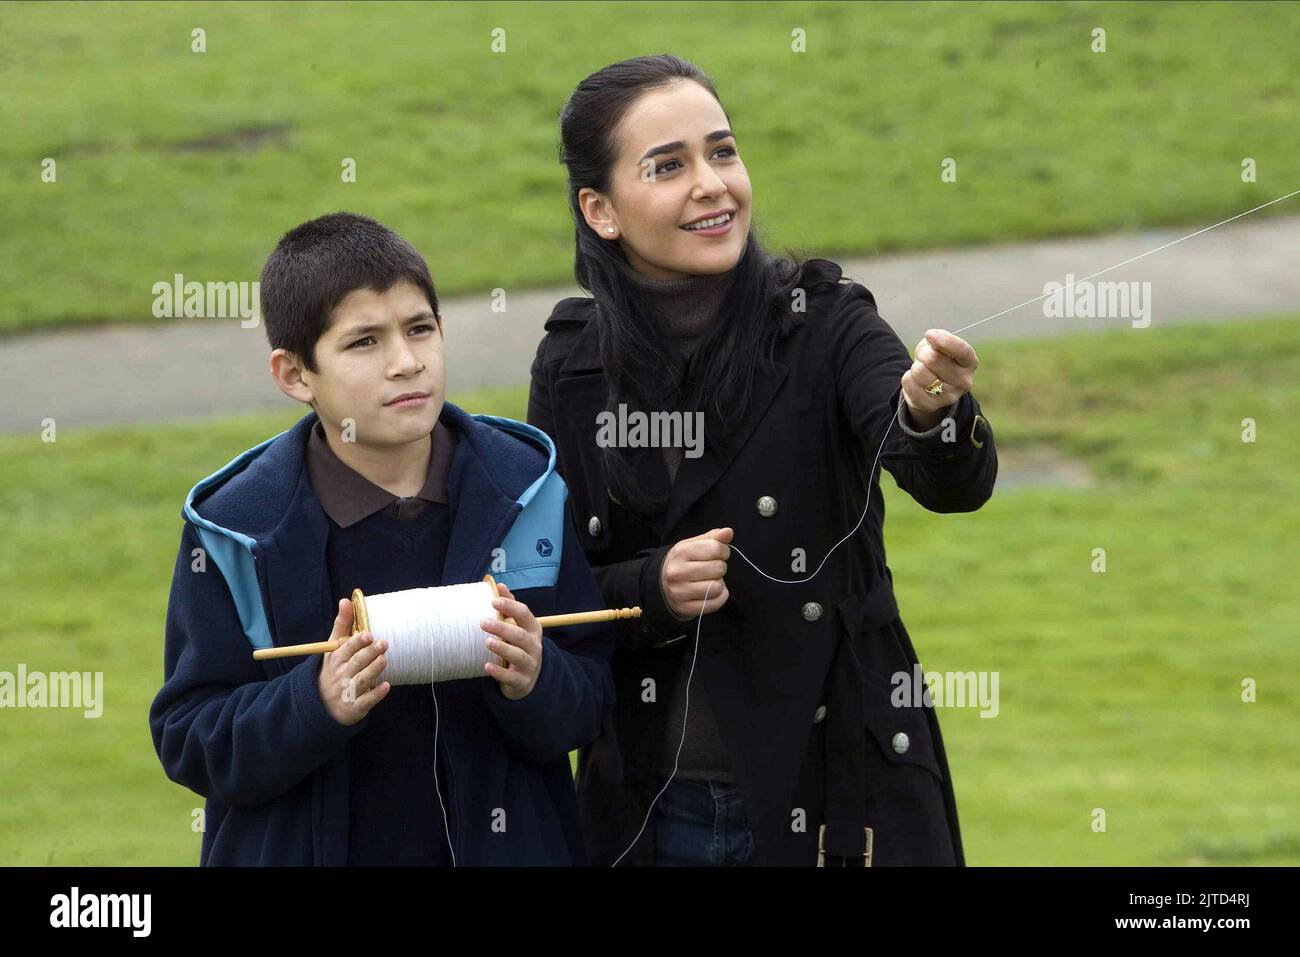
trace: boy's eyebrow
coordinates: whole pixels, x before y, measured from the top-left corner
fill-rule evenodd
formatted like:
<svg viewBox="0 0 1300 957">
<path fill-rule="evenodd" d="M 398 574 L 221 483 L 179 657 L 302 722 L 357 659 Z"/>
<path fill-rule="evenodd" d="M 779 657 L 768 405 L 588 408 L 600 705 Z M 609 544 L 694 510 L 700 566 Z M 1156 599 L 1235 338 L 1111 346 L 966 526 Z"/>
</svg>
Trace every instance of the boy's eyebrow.
<svg viewBox="0 0 1300 957">
<path fill-rule="evenodd" d="M 674 152 L 685 148 L 686 144 L 681 141 L 673 141 L 673 142 L 654 147 L 646 152 L 641 158 L 639 162 L 656 156 Z M 706 143 L 734 136 L 730 129 L 721 129 L 708 134 L 705 138 Z"/>
<path fill-rule="evenodd" d="M 368 324 L 354 327 L 341 334 L 340 338 L 344 339 L 356 336 L 362 336 L 381 331 L 385 326 L 374 324 Z M 431 320 L 436 321 L 436 317 L 431 310 L 424 310 L 402 321 L 405 326 L 421 320 L 427 321 Z"/>
</svg>

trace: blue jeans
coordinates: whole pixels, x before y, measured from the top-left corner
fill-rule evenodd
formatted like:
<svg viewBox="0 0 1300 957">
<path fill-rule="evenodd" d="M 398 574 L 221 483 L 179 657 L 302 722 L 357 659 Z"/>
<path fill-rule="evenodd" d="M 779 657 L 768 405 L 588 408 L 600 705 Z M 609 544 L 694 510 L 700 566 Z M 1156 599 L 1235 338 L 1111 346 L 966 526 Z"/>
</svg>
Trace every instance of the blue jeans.
<svg viewBox="0 0 1300 957">
<path fill-rule="evenodd" d="M 753 864 L 753 836 L 749 828 L 742 793 L 738 787 L 724 782 L 674 779 L 657 801 L 654 813 L 656 866 L 749 866 Z M 659 787 L 663 787 L 665 778 L 660 780 Z"/>
</svg>

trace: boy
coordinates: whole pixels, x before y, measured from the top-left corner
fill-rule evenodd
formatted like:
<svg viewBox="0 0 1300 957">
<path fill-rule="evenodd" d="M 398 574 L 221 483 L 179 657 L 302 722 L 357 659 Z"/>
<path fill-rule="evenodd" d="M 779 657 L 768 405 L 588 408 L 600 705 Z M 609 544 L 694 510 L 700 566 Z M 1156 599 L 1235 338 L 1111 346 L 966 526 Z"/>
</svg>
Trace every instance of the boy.
<svg viewBox="0 0 1300 957">
<path fill-rule="evenodd" d="M 169 778 L 207 797 L 200 865 L 585 864 L 568 752 L 594 740 L 612 703 L 612 631 L 602 624 L 555 630 L 543 637 L 536 615 L 600 608 L 601 596 L 566 516 L 566 489 L 555 469 L 555 447 L 543 432 L 513 420 L 468 414 L 444 400 L 443 338 L 437 298 L 426 262 L 406 241 L 370 218 L 337 212 L 306 223 L 284 235 L 266 263 L 259 282 L 273 375 L 281 390 L 314 410 L 293 427 L 243 453 L 189 492 L 166 620 L 165 681 L 149 712 L 155 748 Z M 480 580 L 490 570 L 503 587 L 495 605 L 516 624 L 484 620 L 483 640 L 508 666 L 488 665 L 480 678 L 395 687 L 381 679 L 387 661 L 383 636 L 351 635 L 353 587 L 374 594 Z M 253 649 L 347 637 L 332 654 L 254 661 Z"/>
</svg>

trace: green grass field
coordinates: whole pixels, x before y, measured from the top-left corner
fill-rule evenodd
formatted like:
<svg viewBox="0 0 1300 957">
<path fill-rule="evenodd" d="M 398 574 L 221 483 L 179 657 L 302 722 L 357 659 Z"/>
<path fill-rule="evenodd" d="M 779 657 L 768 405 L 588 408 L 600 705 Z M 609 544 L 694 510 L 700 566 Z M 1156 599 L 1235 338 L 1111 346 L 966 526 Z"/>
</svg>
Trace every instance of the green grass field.
<svg viewBox="0 0 1300 957">
<path fill-rule="evenodd" d="M 714 75 L 755 187 L 756 221 L 769 243 L 829 256 L 1166 225 L 1206 224 L 1285 194 L 1300 182 L 1300 60 L 1294 55 L 1300 4 L 743 3 L 742 4 L 6 4 L 0 15 L 0 110 L 7 120 L 0 148 L 0 332 L 114 320 L 151 322 L 152 286 L 178 273 L 200 282 L 254 280 L 277 237 L 300 221 L 341 208 L 371 214 L 409 237 L 428 258 L 441 291 L 453 294 L 569 281 L 573 234 L 557 155 L 559 107 L 588 72 L 627 56 L 670 51 L 694 60 Z M 939 181 L 944 157 L 958 161 L 957 183 Z M 1243 157 L 1257 161 L 1257 183 L 1241 182 Z M 206 30 L 206 53 L 190 52 L 193 29 Z M 1107 30 L 1107 52 L 1090 50 L 1095 27 Z M 343 159 L 356 160 L 357 182 L 341 182 Z M 43 159 L 56 160 L 57 182 L 41 181 Z M 795 29 L 806 31 L 806 53 L 791 52 Z M 495 28 L 505 29 L 505 53 L 490 50 Z"/>
<path fill-rule="evenodd" d="M 1042 445 L 1087 464 L 1097 481 L 1086 488 L 1000 488 L 979 513 L 943 516 L 927 513 L 885 480 L 889 553 L 903 615 L 927 669 L 1000 672 L 1000 715 L 984 720 L 973 710 L 941 712 L 971 864 L 1300 864 L 1300 704 L 1292 690 L 1300 665 L 1300 560 L 1293 469 L 1300 456 L 1300 356 L 1276 347 L 1294 336 L 1298 315 L 1275 319 L 982 345 L 979 393 L 1006 457 Z M 297 420 L 300 408 L 277 413 L 165 427 L 60 432 L 56 443 L 0 436 L 0 584 L 9 606 L 0 623 L 0 669 L 105 671 L 105 713 L 95 721 L 69 711 L 16 710 L 0 714 L 0 864 L 131 865 L 197 863 L 199 842 L 190 814 L 203 800 L 165 779 L 148 735 L 147 708 L 161 681 L 164 612 L 180 526 L 179 509 L 187 489 L 240 451 Z M 467 408 L 523 417 L 524 392 L 457 397 Z M 1107 549 L 1107 572 L 1091 572 L 1093 548 Z M 1258 702 L 1242 703 L 1241 681 L 1257 681 Z M 1107 831 L 1092 832 L 1092 809 L 1106 809 Z M 1240 439 L 1246 417 L 1257 422 L 1257 442 Z M 934 600 L 939 581 L 949 583 L 945 601 Z"/>
</svg>

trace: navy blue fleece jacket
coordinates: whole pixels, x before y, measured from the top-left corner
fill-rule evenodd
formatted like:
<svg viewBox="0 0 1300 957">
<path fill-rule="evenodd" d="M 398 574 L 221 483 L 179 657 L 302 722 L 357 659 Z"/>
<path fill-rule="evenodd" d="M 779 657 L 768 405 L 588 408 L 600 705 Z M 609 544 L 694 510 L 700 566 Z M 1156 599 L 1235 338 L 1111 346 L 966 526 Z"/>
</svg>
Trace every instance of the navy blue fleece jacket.
<svg viewBox="0 0 1300 957">
<path fill-rule="evenodd" d="M 331 594 L 324 553 L 330 524 L 308 479 L 304 452 L 317 415 L 310 413 L 290 429 L 245 452 L 192 489 L 182 510 L 183 526 L 166 619 L 164 682 L 148 714 L 155 748 L 168 777 L 207 798 L 201 865 L 340 865 L 346 863 L 349 789 L 348 743 L 370 719 L 345 727 L 328 715 L 317 687 L 322 656 L 254 661 L 253 649 L 328 639 L 340 596 Z M 568 752 L 594 740 L 612 706 L 612 630 L 604 624 L 549 630 L 543 638 L 543 666 L 531 694 L 514 702 L 488 677 L 439 683 L 439 747 L 448 775 L 442 786 L 456 862 L 460 864 L 585 864 Z M 447 402 L 440 419 L 459 435 L 447 482 L 451 525 L 441 584 L 471 583 L 490 571 L 538 616 L 599 608 L 602 599 L 567 517 L 565 486 L 555 470 L 555 447 L 542 431 L 512 420 L 468 414 Z M 439 797 L 429 795 L 431 814 Z"/>
</svg>

